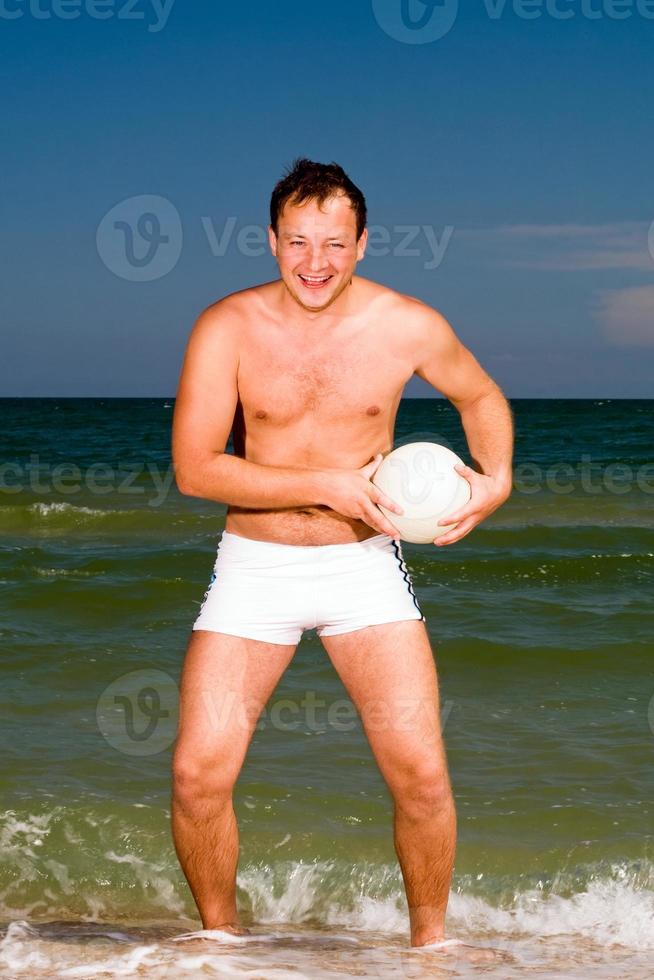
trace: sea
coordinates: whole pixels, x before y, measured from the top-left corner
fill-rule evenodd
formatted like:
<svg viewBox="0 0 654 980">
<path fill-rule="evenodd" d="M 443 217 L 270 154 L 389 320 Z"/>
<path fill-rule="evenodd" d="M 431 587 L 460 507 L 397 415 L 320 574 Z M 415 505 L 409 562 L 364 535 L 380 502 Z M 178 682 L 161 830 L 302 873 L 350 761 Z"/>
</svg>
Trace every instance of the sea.
<svg viewBox="0 0 654 980">
<path fill-rule="evenodd" d="M 1 399 L 0 514 L 1 745 L 0 880 L 0 977 L 186 977 L 266 978 L 429 977 L 647 978 L 654 976 L 654 439 L 654 400 L 511 400 L 516 432 L 514 491 L 508 502 L 459 542 L 443 548 L 403 543 L 403 551 L 427 625 L 439 674 L 443 729 L 458 817 L 458 845 L 447 918 L 447 935 L 496 952 L 490 964 L 409 946 L 408 914 L 392 837 L 392 802 L 346 693 L 315 632 L 306 633 L 260 720 L 236 787 L 234 803 L 241 835 L 237 903 L 249 936 L 179 939 L 202 926 L 174 851 L 170 829 L 171 754 L 176 731 L 178 682 L 190 631 L 210 579 L 227 507 L 178 493 L 171 466 L 172 399 L 61 399 Z M 459 415 L 448 401 L 438 398 L 401 401 L 394 442 L 438 441 L 471 462 Z"/>
</svg>

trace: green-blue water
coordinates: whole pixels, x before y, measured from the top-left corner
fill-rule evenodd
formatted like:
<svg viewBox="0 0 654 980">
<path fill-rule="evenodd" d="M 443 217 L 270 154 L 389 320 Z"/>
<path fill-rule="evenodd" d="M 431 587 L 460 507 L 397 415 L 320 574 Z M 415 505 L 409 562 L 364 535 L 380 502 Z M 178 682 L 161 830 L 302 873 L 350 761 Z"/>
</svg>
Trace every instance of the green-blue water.
<svg viewBox="0 0 654 980">
<path fill-rule="evenodd" d="M 444 731 L 458 814 L 459 840 L 449 915 L 450 933 L 473 939 L 484 935 L 532 963 L 538 937 L 567 937 L 571 949 L 586 941 L 591 956 L 617 942 L 624 957 L 651 949 L 654 917 L 653 811 L 654 711 L 653 627 L 654 469 L 652 458 L 654 401 L 515 400 L 515 490 L 509 502 L 465 539 L 449 548 L 402 544 L 428 626 L 440 676 Z M 197 914 L 174 854 L 169 827 L 170 757 L 175 728 L 176 686 L 191 626 L 210 576 L 226 507 L 179 495 L 173 484 L 170 456 L 171 400 L 2 400 L 3 444 L 0 474 L 0 593 L 2 634 L 3 812 L 0 818 L 0 915 L 11 926 L 0 955 L 14 956 L 13 975 L 20 975 L 18 949 L 32 949 L 47 921 L 122 923 L 133 931 L 155 921 L 197 928 Z M 337 714 L 347 696 L 315 633 L 306 633 L 257 730 L 238 784 L 235 805 L 240 827 L 239 904 L 246 921 L 271 928 L 333 930 L 406 944 L 408 921 L 392 840 L 390 799 L 354 714 Z M 426 440 L 444 443 L 469 460 L 458 414 L 441 400 L 403 400 L 395 443 Z M 151 690 L 140 712 L 137 694 Z"/>
</svg>

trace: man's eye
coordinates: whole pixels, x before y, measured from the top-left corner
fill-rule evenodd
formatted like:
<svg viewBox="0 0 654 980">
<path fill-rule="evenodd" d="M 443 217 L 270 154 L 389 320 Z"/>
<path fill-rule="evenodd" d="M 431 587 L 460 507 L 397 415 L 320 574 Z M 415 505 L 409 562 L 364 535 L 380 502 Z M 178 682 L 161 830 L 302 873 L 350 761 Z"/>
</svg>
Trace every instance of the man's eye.
<svg viewBox="0 0 654 980">
<path fill-rule="evenodd" d="M 294 245 L 300 245 L 304 244 L 303 242 L 299 241 L 292 241 L 291 244 Z"/>
<path fill-rule="evenodd" d="M 344 246 L 342 243 L 331 243 L 332 247 L 341 249 L 345 247 Z"/>
</svg>

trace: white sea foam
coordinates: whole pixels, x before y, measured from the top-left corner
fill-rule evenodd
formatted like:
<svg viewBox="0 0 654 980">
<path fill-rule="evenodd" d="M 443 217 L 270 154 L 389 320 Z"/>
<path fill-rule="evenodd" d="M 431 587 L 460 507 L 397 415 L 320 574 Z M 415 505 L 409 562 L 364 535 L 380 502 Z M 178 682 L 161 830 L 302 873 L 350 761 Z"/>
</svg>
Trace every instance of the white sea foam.
<svg viewBox="0 0 654 980">
<path fill-rule="evenodd" d="M 184 914 L 184 903 L 180 895 L 175 892 L 174 883 L 166 873 L 166 869 L 163 863 L 155 864 L 151 861 L 147 862 L 133 854 L 127 854 L 119 855 L 112 851 L 104 853 L 104 857 L 111 861 L 121 864 L 127 864 L 132 867 L 135 880 L 141 885 L 145 894 L 153 889 L 156 896 L 156 905 L 166 908 L 170 912 Z"/>
<path fill-rule="evenodd" d="M 546 889 L 517 887 L 512 899 L 494 900 L 490 875 L 483 880 L 489 891 L 479 894 L 479 881 L 461 882 L 449 898 L 448 930 L 456 936 L 487 933 L 507 937 L 582 937 L 604 948 L 616 944 L 632 950 L 654 950 L 654 869 L 646 860 L 635 864 L 615 863 L 600 869 L 588 869 L 584 877 L 562 874 Z M 96 888 L 87 877 L 82 886 L 59 852 L 55 856 L 47 848 L 54 812 L 18 817 L 10 810 L 0 826 L 0 846 L 6 861 L 24 884 L 18 889 L 11 884 L 0 894 L 0 907 L 6 917 L 58 916 L 61 908 L 78 906 L 77 916 L 85 921 L 98 921 L 114 915 L 121 907 L 110 885 L 110 866 L 125 866 L 133 883 L 132 903 L 137 894 L 143 897 L 142 914 L 169 913 L 182 917 L 188 910 L 186 895 L 179 890 L 178 875 L 166 857 L 156 863 L 137 854 L 106 850 L 98 867 Z M 322 924 L 327 928 L 400 937 L 408 933 L 406 902 L 397 865 L 364 864 L 349 866 L 337 861 L 279 861 L 239 868 L 238 886 L 247 896 L 255 926 Z M 29 901 L 25 901 L 25 883 L 29 883 Z M 507 894 L 504 880 L 502 895 Z"/>
<path fill-rule="evenodd" d="M 114 512 L 111 511 L 89 508 L 85 506 L 79 506 L 66 502 L 37 502 L 28 506 L 29 511 L 38 515 L 46 518 L 52 515 L 67 513 L 73 513 L 82 515 L 99 516 L 104 516 Z"/>
<path fill-rule="evenodd" d="M 628 881 L 619 881 L 621 867 L 617 864 L 613 869 L 617 878 L 592 880 L 584 891 L 566 897 L 556 894 L 543 895 L 538 889 L 519 893 L 510 908 L 497 908 L 480 898 L 457 894 L 451 896 L 448 913 L 454 925 L 467 930 L 487 930 L 507 936 L 520 935 L 538 937 L 566 935 L 571 936 L 582 936 L 601 946 L 621 945 L 634 950 L 654 950 L 654 891 L 637 889 Z"/>
<path fill-rule="evenodd" d="M 490 932 L 498 935 L 536 937 L 563 935 L 584 937 L 601 946 L 621 945 L 634 950 L 654 950 L 654 891 L 641 882 L 652 880 L 652 872 L 631 873 L 627 866 L 617 863 L 611 866 L 609 876 L 592 878 L 584 889 L 565 897 L 554 890 L 547 893 L 538 888 L 516 893 L 512 902 L 498 907 L 482 897 L 452 892 L 448 908 L 448 921 L 451 930 L 477 934 Z M 315 915 L 318 902 L 321 908 L 320 917 L 327 925 L 358 931 L 403 934 L 408 929 L 408 919 L 398 871 L 395 866 L 374 866 L 367 872 L 362 868 L 352 869 L 351 888 L 335 888 L 333 901 L 326 897 L 324 881 L 334 875 L 335 867 L 332 862 L 301 863 L 288 866 L 283 889 L 279 888 L 279 868 L 268 866 L 246 869 L 239 875 L 239 884 L 246 890 L 251 901 L 255 922 L 301 922 Z M 562 892 L 568 892 L 571 884 L 561 877 L 558 886 Z"/>
<path fill-rule="evenodd" d="M 96 573 L 77 569 L 51 568 L 44 568 L 34 567 L 33 571 L 38 577 L 45 578 L 56 578 L 60 577 L 83 578 L 94 577 Z"/>
<path fill-rule="evenodd" d="M 65 807 L 55 807 L 46 812 L 19 815 L 10 809 L 0 819 L 0 847 L 8 874 L 0 894 L 0 912 L 8 919 L 59 918 L 65 913 L 83 921 L 113 921 L 116 915 L 133 917 L 136 906 L 143 917 L 163 913 L 181 918 L 189 911 L 188 896 L 179 884 L 179 870 L 167 853 L 156 859 L 116 847 L 122 824 L 111 820 L 96 821 L 88 812 L 84 818 L 98 839 L 86 845 L 98 857 L 91 875 L 86 869 L 86 858 L 76 863 L 78 847 L 68 860 L 60 838 L 70 841 L 69 815 Z M 584 940 L 605 948 L 618 945 L 633 951 L 654 951 L 654 866 L 644 858 L 638 862 L 615 862 L 560 873 L 547 887 L 525 887 L 524 879 L 516 878 L 514 895 L 510 897 L 511 880 L 494 881 L 491 875 L 461 878 L 450 898 L 448 913 L 448 935 L 458 938 L 491 935 L 513 941 L 567 937 L 571 943 Z M 272 861 L 239 867 L 238 887 L 247 897 L 255 932 L 262 927 L 316 927 L 362 935 L 382 935 L 400 943 L 408 934 L 408 917 L 400 873 L 397 864 L 347 863 L 340 861 Z M 18 922 L 4 940 L 10 945 L 24 927 Z M 130 883 L 128 894 L 125 889 L 125 875 Z"/>
</svg>

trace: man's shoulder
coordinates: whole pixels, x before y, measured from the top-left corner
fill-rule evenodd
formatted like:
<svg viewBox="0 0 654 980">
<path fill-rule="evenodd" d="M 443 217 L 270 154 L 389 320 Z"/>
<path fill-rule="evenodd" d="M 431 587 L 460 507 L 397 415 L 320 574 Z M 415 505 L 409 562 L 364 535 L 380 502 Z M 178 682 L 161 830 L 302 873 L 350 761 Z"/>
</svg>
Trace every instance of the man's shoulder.
<svg viewBox="0 0 654 980">
<path fill-rule="evenodd" d="M 417 298 L 373 281 L 360 278 L 362 293 L 368 301 L 375 301 L 377 308 L 394 319 L 402 320 L 403 324 L 415 323 L 427 327 L 445 319 L 440 312 L 425 302 Z"/>
<path fill-rule="evenodd" d="M 235 326 L 246 321 L 259 306 L 264 303 L 277 283 L 271 282 L 245 288 L 223 296 L 204 309 L 198 319 L 210 325 L 226 327 L 231 324 Z"/>
</svg>

